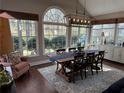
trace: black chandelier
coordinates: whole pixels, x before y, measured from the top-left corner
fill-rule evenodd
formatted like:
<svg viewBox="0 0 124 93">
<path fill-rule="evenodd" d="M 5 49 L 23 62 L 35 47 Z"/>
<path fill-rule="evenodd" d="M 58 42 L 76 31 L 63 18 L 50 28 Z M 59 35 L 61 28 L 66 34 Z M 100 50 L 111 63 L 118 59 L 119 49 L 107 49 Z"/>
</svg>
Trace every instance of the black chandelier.
<svg viewBox="0 0 124 93">
<path fill-rule="evenodd" d="M 86 0 L 84 0 L 84 10 L 83 15 L 79 14 L 78 11 L 78 5 L 79 1 L 77 0 L 76 10 L 75 14 L 71 14 L 64 16 L 67 18 L 70 25 L 73 24 L 86 25 L 90 25 L 91 24 L 91 20 L 86 14 Z"/>
</svg>

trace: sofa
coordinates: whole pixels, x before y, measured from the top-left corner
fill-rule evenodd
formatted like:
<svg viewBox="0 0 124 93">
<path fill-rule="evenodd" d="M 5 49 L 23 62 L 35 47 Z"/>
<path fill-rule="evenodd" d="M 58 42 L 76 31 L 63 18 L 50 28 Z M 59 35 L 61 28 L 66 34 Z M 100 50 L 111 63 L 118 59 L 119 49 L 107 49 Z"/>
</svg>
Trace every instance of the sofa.
<svg viewBox="0 0 124 93">
<path fill-rule="evenodd" d="M 21 60 L 22 61 L 17 64 L 13 66 L 12 67 L 13 74 L 13 78 L 16 79 L 18 78 L 22 75 L 27 72 L 29 72 L 30 66 L 30 65 L 26 57 L 22 57 L 20 58 Z"/>
<path fill-rule="evenodd" d="M 112 84 L 111 86 L 101 93 L 124 93 L 124 78 L 121 78 L 121 79 Z"/>
<path fill-rule="evenodd" d="M 8 62 L 6 62 L 6 60 L 3 61 L 3 62 L 0 62 L 0 64 L 3 64 L 4 66 L 11 66 L 12 68 L 13 77 L 15 79 L 19 78 L 21 75 L 23 75 L 24 73 L 29 72 L 30 66 L 29 62 L 28 62 L 27 57 L 16 56 L 18 55 L 18 52 L 12 52 L 12 53 L 10 53 L 9 55 L 7 55 Z M 15 60 L 17 63 L 14 62 Z M 4 59 L 6 59 L 4 58 Z M 18 61 L 18 62 L 17 62 Z"/>
</svg>

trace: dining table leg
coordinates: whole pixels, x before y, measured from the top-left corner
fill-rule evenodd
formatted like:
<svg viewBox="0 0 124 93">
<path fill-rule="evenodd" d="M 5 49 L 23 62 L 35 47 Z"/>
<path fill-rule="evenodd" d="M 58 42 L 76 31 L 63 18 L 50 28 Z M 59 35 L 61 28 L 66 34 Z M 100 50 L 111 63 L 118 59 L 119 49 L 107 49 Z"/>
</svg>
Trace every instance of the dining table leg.
<svg viewBox="0 0 124 93">
<path fill-rule="evenodd" d="M 61 66 L 61 68 L 57 70 L 56 69 L 56 74 L 57 74 L 65 79 L 65 80 L 70 81 L 70 77 L 68 77 L 66 73 L 65 64 L 60 64 Z"/>
</svg>

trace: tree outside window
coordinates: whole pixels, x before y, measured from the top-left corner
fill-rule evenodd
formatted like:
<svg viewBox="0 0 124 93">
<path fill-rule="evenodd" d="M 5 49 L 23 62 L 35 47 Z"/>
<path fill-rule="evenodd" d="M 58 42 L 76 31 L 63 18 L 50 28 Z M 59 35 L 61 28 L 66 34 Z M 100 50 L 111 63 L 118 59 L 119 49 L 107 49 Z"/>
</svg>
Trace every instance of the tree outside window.
<svg viewBox="0 0 124 93">
<path fill-rule="evenodd" d="M 15 51 L 20 51 L 23 56 L 34 56 L 38 53 L 36 51 L 37 49 L 36 45 L 37 46 L 36 42 L 37 44 L 36 38 L 37 22 L 37 21 L 26 20 L 22 20 L 10 19 L 9 23 L 10 22 L 11 33 L 13 38 L 13 43 Z"/>
<path fill-rule="evenodd" d="M 65 23 L 66 25 L 66 20 L 64 18 L 64 14 L 61 10 L 56 8 L 51 8 L 53 9 L 49 9 L 45 14 L 44 19 L 44 38 L 45 50 L 45 54 L 52 53 L 56 51 L 56 49 L 61 48 L 65 48 L 66 46 L 66 28 Z"/>
</svg>

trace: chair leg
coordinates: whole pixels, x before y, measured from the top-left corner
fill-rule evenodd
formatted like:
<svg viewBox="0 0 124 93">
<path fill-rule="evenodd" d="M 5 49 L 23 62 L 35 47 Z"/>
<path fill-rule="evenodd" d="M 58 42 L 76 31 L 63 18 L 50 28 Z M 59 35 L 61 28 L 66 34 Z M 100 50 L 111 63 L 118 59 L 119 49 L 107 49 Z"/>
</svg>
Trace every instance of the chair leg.
<svg viewBox="0 0 124 93">
<path fill-rule="evenodd" d="M 58 71 L 59 64 L 57 63 L 56 71 Z"/>
<path fill-rule="evenodd" d="M 72 69 L 72 80 L 74 84 L 75 82 L 74 71 Z"/>
<path fill-rule="evenodd" d="M 101 61 L 101 69 L 103 72 L 103 65 Z"/>
<path fill-rule="evenodd" d="M 93 76 L 93 65 L 91 65 L 91 72 Z"/>
<path fill-rule="evenodd" d="M 87 69 L 85 67 L 85 79 L 87 77 L 86 72 Z"/>
<path fill-rule="evenodd" d="M 96 72 L 98 75 L 98 71 L 97 66 L 98 66 L 96 62 Z"/>
<path fill-rule="evenodd" d="M 80 74 L 82 80 L 83 79 L 82 70 L 80 70 Z"/>
</svg>

